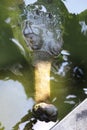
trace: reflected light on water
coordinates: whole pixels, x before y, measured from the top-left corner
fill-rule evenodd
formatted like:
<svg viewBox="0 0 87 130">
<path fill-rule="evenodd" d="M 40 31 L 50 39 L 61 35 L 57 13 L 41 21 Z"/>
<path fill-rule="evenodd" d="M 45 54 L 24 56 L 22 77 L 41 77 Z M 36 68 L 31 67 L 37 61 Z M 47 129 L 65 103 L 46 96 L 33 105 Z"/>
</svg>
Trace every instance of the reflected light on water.
<svg viewBox="0 0 87 130">
<path fill-rule="evenodd" d="M 34 103 L 33 99 L 31 98 L 27 99 L 24 89 L 22 85 L 22 84 L 17 81 L 9 80 L 5 80 L 7 81 L 0 80 L 0 107 L 1 105 L 0 110 L 0 122 L 1 122 L 4 127 L 5 125 L 5 130 L 11 130 L 14 125 L 26 114 L 27 114 L 27 112 L 30 108 L 31 110 Z"/>
<path fill-rule="evenodd" d="M 36 0 L 24 0 L 24 2 L 26 6 L 30 4 L 32 4 L 38 1 Z M 41 7 L 42 7 L 41 11 L 46 12 L 48 11 L 46 10 L 45 6 L 42 5 Z"/>
<path fill-rule="evenodd" d="M 87 95 L 87 88 L 83 88 L 84 93 Z"/>
<path fill-rule="evenodd" d="M 67 103 L 71 105 L 75 104 L 74 98 L 75 99 L 78 97 L 76 95 L 70 94 L 67 96 L 66 97 L 66 101 L 63 102 L 66 103 Z"/>
<path fill-rule="evenodd" d="M 69 12 L 72 13 L 76 13 L 76 14 L 80 13 L 86 9 L 87 9 L 87 0 L 64 0 L 66 1 L 62 0 L 66 6 Z"/>
<path fill-rule="evenodd" d="M 74 105 L 75 103 L 75 101 L 64 101 L 64 103 L 69 103 L 67 104 Z"/>
<path fill-rule="evenodd" d="M 81 34 L 82 32 L 85 36 L 87 33 L 87 26 L 85 22 L 86 21 L 80 21 L 79 23 L 81 26 Z"/>
<path fill-rule="evenodd" d="M 67 62 L 63 62 L 60 67 L 57 73 L 55 74 L 58 74 L 62 76 L 65 76 L 67 71 L 68 71 L 68 67 L 69 63 Z"/>
<path fill-rule="evenodd" d="M 25 51 L 23 47 L 19 42 L 17 39 L 13 38 L 9 39 L 20 48 L 22 54 L 25 55 Z"/>
<path fill-rule="evenodd" d="M 38 120 L 36 124 L 33 126 L 33 130 L 48 130 L 56 124 L 56 122 L 50 122 L 52 121 L 48 122 L 50 123 L 42 122 Z"/>
<path fill-rule="evenodd" d="M 8 25 L 11 21 L 11 18 L 9 16 L 6 20 L 5 18 L 5 21 Z"/>
<path fill-rule="evenodd" d="M 27 6 L 28 4 L 32 4 L 38 0 L 24 0 L 25 5 Z"/>
<path fill-rule="evenodd" d="M 68 99 L 73 98 L 71 99 L 78 97 L 75 95 L 69 95 L 65 98 Z"/>
<path fill-rule="evenodd" d="M 54 126 L 58 121 L 57 122 L 53 122 L 51 121 L 47 123 L 46 122 L 37 120 L 38 121 L 34 124 L 33 125 L 32 130 L 48 130 Z M 27 121 L 19 125 L 19 130 L 24 130 L 25 127 L 28 122 L 29 124 L 29 121 Z"/>
</svg>

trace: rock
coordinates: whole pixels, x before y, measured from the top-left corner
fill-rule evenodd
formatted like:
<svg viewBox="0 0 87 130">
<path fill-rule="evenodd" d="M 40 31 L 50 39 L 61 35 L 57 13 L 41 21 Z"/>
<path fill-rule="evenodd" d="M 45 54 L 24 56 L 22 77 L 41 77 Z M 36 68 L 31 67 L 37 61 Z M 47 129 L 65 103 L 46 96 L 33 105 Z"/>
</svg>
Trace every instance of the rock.
<svg viewBox="0 0 87 130">
<path fill-rule="evenodd" d="M 53 56 L 55 56 L 59 54 L 63 43 L 61 30 L 60 27 L 60 26 L 58 22 L 58 16 L 56 19 L 56 16 L 51 14 L 52 13 L 42 11 L 40 7 L 37 5 L 28 5 L 28 7 L 26 7 L 26 20 L 24 21 L 23 32 L 24 37 L 27 44 L 29 48 L 30 49 L 34 51 L 34 50 L 36 51 L 37 50 L 41 52 L 42 51 L 43 53 L 43 50 L 45 55 L 45 52 Z"/>
<path fill-rule="evenodd" d="M 57 120 L 58 112 L 57 108 L 52 104 L 48 104 L 43 102 L 41 103 L 35 104 L 33 108 L 33 113 L 35 118 L 40 119 L 38 120 L 43 121 L 47 122 L 51 121 L 55 122 Z"/>
</svg>

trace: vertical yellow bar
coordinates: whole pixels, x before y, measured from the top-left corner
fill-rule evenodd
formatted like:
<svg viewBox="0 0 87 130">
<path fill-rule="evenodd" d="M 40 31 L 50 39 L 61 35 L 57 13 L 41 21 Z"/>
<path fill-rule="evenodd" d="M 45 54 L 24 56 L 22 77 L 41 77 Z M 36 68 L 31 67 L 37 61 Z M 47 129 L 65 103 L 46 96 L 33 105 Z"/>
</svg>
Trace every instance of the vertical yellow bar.
<svg viewBox="0 0 87 130">
<path fill-rule="evenodd" d="M 51 62 L 47 61 L 39 61 L 35 66 L 35 101 L 38 102 L 44 101 L 50 97 L 50 74 L 51 66 Z"/>
</svg>

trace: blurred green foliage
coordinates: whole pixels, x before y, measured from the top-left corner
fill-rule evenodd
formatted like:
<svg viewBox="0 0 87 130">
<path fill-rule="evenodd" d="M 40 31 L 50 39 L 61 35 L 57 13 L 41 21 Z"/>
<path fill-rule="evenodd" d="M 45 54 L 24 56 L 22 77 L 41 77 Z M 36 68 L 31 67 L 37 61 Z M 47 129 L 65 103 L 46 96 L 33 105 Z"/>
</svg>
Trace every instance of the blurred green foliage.
<svg viewBox="0 0 87 130">
<path fill-rule="evenodd" d="M 3 0 L 4 1 L 0 1 L 0 68 L 5 67 L 8 65 L 21 61 L 19 62 L 25 62 L 26 53 L 25 50 L 21 49 L 23 47 L 24 49 L 25 43 L 22 35 L 22 31 L 19 26 L 19 17 L 21 13 L 21 11 L 18 6 L 19 4 L 20 6 L 21 0 L 17 1 L 13 0 L 14 1 L 10 0 L 9 1 Z M 15 43 L 17 42 L 22 46 L 20 47 Z"/>
</svg>

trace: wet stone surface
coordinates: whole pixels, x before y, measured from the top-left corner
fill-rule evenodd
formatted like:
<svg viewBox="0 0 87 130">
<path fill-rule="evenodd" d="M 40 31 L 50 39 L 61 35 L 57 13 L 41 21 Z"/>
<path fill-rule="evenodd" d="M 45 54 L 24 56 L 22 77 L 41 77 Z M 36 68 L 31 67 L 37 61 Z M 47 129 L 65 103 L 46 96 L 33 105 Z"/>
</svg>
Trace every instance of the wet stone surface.
<svg viewBox="0 0 87 130">
<path fill-rule="evenodd" d="M 83 120 L 87 118 L 87 110 L 85 110 L 81 111 L 81 112 L 76 114 L 76 121 Z"/>
</svg>

